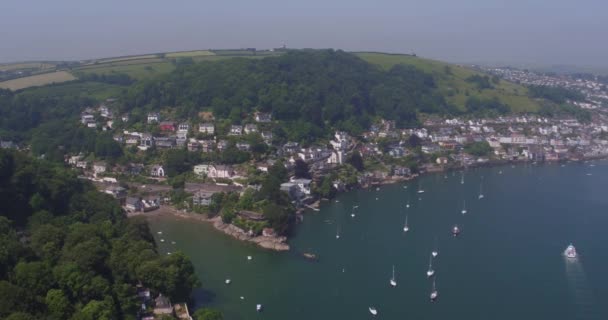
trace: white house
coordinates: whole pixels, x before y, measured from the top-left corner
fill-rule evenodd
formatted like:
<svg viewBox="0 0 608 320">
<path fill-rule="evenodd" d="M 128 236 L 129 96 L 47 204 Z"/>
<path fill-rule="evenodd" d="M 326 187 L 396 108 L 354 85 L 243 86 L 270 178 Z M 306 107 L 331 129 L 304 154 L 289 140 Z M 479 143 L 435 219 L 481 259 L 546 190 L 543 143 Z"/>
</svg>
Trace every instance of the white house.
<svg viewBox="0 0 608 320">
<path fill-rule="evenodd" d="M 214 165 L 210 167 L 209 168 L 208 173 L 208 177 L 213 178 L 231 178 L 234 174 L 234 172 L 231 166 L 225 165 Z"/>
<path fill-rule="evenodd" d="M 165 177 L 165 172 L 164 168 L 160 165 L 155 165 L 151 167 L 150 172 L 150 176 L 155 177 Z"/>
<path fill-rule="evenodd" d="M 199 132 L 201 133 L 210 134 L 214 134 L 214 124 L 212 123 L 203 123 L 199 124 Z"/>
<path fill-rule="evenodd" d="M 272 117 L 271 118 L 271 114 L 268 113 L 256 112 L 254 117 L 256 122 L 266 123 L 271 121 Z"/>
<path fill-rule="evenodd" d="M 258 130 L 257 125 L 253 124 L 246 124 L 244 128 L 244 130 L 245 134 L 249 134 L 258 132 Z"/>
<path fill-rule="evenodd" d="M 202 164 L 194 166 L 193 170 L 196 175 L 206 176 L 210 178 L 230 178 L 235 174 L 231 166 L 225 165 L 218 165 Z"/>
<path fill-rule="evenodd" d="M 180 123 L 178 126 L 177 132 L 188 132 L 190 128 L 190 125 L 187 123 Z"/>
<path fill-rule="evenodd" d="M 232 125 L 230 129 L 229 135 L 235 135 L 237 136 L 242 135 L 243 129 L 243 127 L 239 125 Z"/>
<path fill-rule="evenodd" d="M 106 172 L 107 166 L 105 162 L 97 162 L 93 164 L 93 170 L 95 175 Z"/>
<path fill-rule="evenodd" d="M 295 184 L 297 186 L 298 190 L 301 194 L 308 195 L 312 194 L 311 193 L 311 180 L 309 179 L 291 179 L 291 182 Z"/>
<path fill-rule="evenodd" d="M 336 151 L 332 151 L 332 152 L 327 162 L 331 164 L 342 164 L 344 159 L 344 155 L 342 151 L 338 150 Z"/>
<path fill-rule="evenodd" d="M 147 116 L 147 122 L 148 124 L 157 123 L 160 121 L 160 118 L 158 113 L 149 113 Z"/>
</svg>

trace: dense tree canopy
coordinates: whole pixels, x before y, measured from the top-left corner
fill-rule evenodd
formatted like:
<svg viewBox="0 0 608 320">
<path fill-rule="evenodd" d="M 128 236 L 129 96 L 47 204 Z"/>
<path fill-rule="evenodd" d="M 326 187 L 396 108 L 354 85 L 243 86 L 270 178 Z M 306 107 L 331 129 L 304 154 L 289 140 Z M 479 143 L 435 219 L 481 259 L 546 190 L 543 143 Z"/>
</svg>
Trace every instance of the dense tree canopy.
<svg viewBox="0 0 608 320">
<path fill-rule="evenodd" d="M 238 122 L 246 115 L 255 111 L 270 112 L 275 119 L 294 124 L 286 127 L 289 134 L 302 138 L 306 136 L 320 134 L 329 126 L 352 131 L 360 131 L 367 128 L 374 116 L 397 120 L 400 125 L 417 124 L 416 111 L 439 112 L 445 111 L 445 103 L 437 91 L 433 77 L 413 67 L 398 65 L 387 71 L 383 71 L 351 54 L 340 51 L 325 50 L 293 51 L 281 56 L 263 59 L 234 59 L 217 62 L 206 62 L 179 67 L 171 74 L 139 83 L 131 87 L 124 98 L 125 106 L 130 109 L 156 110 L 164 106 L 175 106 L 178 115 L 195 117 L 202 107 L 211 107 L 216 117 L 229 119 Z"/>
<path fill-rule="evenodd" d="M 73 172 L 47 161 L 34 160 L 24 155 L 0 150 L 0 213 L 0 318 L 16 319 L 133 319 L 139 307 L 134 285 L 141 283 L 156 292 L 161 292 L 175 301 L 187 301 L 193 288 L 199 284 L 190 261 L 179 252 L 169 256 L 159 256 L 145 220 L 126 219 L 117 203 L 109 196 L 96 191 L 93 186 L 78 179 Z"/>
</svg>

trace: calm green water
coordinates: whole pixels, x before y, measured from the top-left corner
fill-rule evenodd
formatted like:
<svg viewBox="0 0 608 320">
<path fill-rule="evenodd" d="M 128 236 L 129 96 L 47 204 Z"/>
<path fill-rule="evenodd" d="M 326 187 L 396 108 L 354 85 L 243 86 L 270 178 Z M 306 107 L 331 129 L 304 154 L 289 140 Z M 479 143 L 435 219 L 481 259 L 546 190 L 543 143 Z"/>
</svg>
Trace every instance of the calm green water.
<svg viewBox="0 0 608 320">
<path fill-rule="evenodd" d="M 309 212 L 291 242 L 292 253 L 276 253 L 262 250 L 252 245 L 239 242 L 215 231 L 207 224 L 167 217 L 156 218 L 151 224 L 157 238 L 167 239 L 158 245 L 162 252 L 180 250 L 191 257 L 206 291 L 196 291 L 197 306 L 208 305 L 222 309 L 228 319 L 371 319 L 368 308 L 371 304 L 379 310 L 379 319 L 608 319 L 608 254 L 605 246 L 608 236 L 608 162 L 596 162 L 593 166 L 582 164 L 488 168 L 466 171 L 464 184 L 460 183 L 460 172 L 428 176 L 404 185 L 383 186 L 379 190 L 363 190 L 341 195 L 338 202 L 325 203 L 320 212 Z M 434 262 L 439 299 L 435 304 L 428 301 L 432 283 L 425 277 L 430 253 L 438 238 L 439 253 Z M 572 241 L 581 255 L 577 262 L 567 262 L 560 254 Z M 314 252 L 321 258 L 317 263 L 301 258 L 300 252 Z M 398 285 L 395 289 L 388 286 L 394 264 Z M 463 233 L 455 239 L 450 229 L 456 222 Z M 405 234 L 403 228 L 406 211 L 409 216 L 410 231 Z M 255 313 L 255 303 L 265 304 L 264 313 Z M 478 195 L 482 178 L 485 198 L 479 201 Z M 463 199 L 467 204 L 467 215 L 460 214 Z M 359 205 L 354 218 L 350 216 L 353 205 Z M 426 192 L 420 195 L 415 192 L 420 184 Z M 231 285 L 223 284 L 227 276 L 233 280 Z M 409 209 L 404 208 L 409 198 L 411 205 Z M 340 239 L 335 237 L 339 227 Z M 246 255 L 254 256 L 247 262 Z"/>
</svg>

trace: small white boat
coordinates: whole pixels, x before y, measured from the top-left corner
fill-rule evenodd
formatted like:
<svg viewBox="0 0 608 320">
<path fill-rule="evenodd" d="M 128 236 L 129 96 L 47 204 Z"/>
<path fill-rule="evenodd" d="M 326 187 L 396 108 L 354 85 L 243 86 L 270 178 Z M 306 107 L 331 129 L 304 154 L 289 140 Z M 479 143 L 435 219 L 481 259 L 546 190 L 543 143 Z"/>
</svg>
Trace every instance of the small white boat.
<svg viewBox="0 0 608 320">
<path fill-rule="evenodd" d="M 359 205 L 355 205 L 354 207 L 353 205 L 353 210 L 359 208 Z"/>
<path fill-rule="evenodd" d="M 421 189 L 417 191 L 417 193 L 421 194 L 425 192 L 425 190 Z"/>
<path fill-rule="evenodd" d="M 165 242 L 165 240 L 164 239 L 160 239 L 160 242 Z"/>
<path fill-rule="evenodd" d="M 355 213 L 351 213 L 351 217 L 354 218 L 355 217 Z"/>
<path fill-rule="evenodd" d="M 247 256 L 247 260 L 252 260 L 252 256 Z"/>
<path fill-rule="evenodd" d="M 426 273 L 429 278 L 433 276 L 435 273 L 435 272 L 432 267 L 432 263 L 433 257 L 431 254 L 429 261 L 429 267 Z"/>
<path fill-rule="evenodd" d="M 171 244 L 174 245 L 177 243 L 174 241 L 172 241 Z"/>
<path fill-rule="evenodd" d="M 466 200 L 463 200 L 463 210 L 462 208 L 461 212 L 463 215 L 467 213 L 466 206 Z"/>
<path fill-rule="evenodd" d="M 380 191 L 380 188 L 378 187 L 377 186 L 376 191 Z"/>
<path fill-rule="evenodd" d="M 374 199 L 379 200 L 379 198 L 377 197 Z"/>
<path fill-rule="evenodd" d="M 588 173 L 585 175 L 589 176 L 592 176 L 592 173 Z"/>
<path fill-rule="evenodd" d="M 390 282 L 389 282 L 392 287 L 396 287 L 397 285 L 396 279 L 395 276 L 395 269 L 393 264 L 392 274 L 392 278 L 391 276 Z"/>
<path fill-rule="evenodd" d="M 161 235 L 162 233 L 162 231 L 158 231 L 157 234 Z"/>
<path fill-rule="evenodd" d="M 263 308 L 262 304 L 257 304 L 256 306 L 256 310 L 257 312 L 261 312 Z"/>
<path fill-rule="evenodd" d="M 231 283 L 231 279 L 227 278 L 225 281 L 225 285 L 226 283 L 227 285 Z"/>
<path fill-rule="evenodd" d="M 335 200 L 336 204 L 337 203 L 341 202 L 339 200 Z"/>
<path fill-rule="evenodd" d="M 482 186 L 483 186 L 481 182 L 480 185 L 480 190 L 479 194 L 478 199 L 483 199 L 484 197 L 483 191 L 482 190 Z"/>
<path fill-rule="evenodd" d="M 503 171 L 501 170 L 500 169 L 499 174 L 503 174 Z"/>
<path fill-rule="evenodd" d="M 454 227 L 452 229 L 452 233 L 455 237 L 459 235 L 461 231 L 459 227 L 457 226 L 459 225 L 454 225 Z"/>
<path fill-rule="evenodd" d="M 409 199 L 406 205 L 406 208 L 409 208 L 410 206 Z"/>
<path fill-rule="evenodd" d="M 568 258 L 574 259 L 577 258 L 577 253 L 575 248 L 571 243 L 566 249 L 564 252 L 564 256 Z"/>
<path fill-rule="evenodd" d="M 240 299 L 243 300 L 246 298 L 244 296 L 240 296 Z"/>
<path fill-rule="evenodd" d="M 167 252 L 167 255 L 171 255 L 171 252 Z"/>
<path fill-rule="evenodd" d="M 464 184 L 464 172 L 462 172 L 461 175 L 461 179 L 460 183 L 463 184 Z"/>
<path fill-rule="evenodd" d="M 340 237 L 340 226 L 338 223 L 336 234 L 336 239 L 339 239 Z"/>
<path fill-rule="evenodd" d="M 433 251 L 431 253 L 432 257 L 434 258 L 438 256 L 438 239 L 436 236 L 435 241 L 435 247 Z"/>
<path fill-rule="evenodd" d="M 408 220 L 408 215 L 406 215 L 405 223 L 403 229 L 404 232 L 408 232 L 409 231 Z"/>
<path fill-rule="evenodd" d="M 436 288 L 435 282 L 435 278 L 433 281 L 432 289 L 430 294 L 430 298 L 431 302 L 435 302 L 438 297 L 438 292 Z"/>
<path fill-rule="evenodd" d="M 376 308 L 375 307 L 371 307 L 371 305 L 368 309 L 371 314 L 375 316 L 376 314 L 377 316 L 378 312 Z"/>
</svg>

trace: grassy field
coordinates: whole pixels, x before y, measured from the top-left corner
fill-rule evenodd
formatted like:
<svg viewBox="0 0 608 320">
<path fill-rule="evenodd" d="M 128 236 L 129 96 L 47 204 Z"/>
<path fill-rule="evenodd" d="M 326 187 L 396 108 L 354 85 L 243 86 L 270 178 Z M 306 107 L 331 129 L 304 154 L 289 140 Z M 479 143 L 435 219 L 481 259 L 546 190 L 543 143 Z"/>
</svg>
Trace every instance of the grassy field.
<svg viewBox="0 0 608 320">
<path fill-rule="evenodd" d="M 100 74 L 123 73 L 131 77 L 139 80 L 149 78 L 157 75 L 169 73 L 175 69 L 174 64 L 170 61 L 169 54 L 166 54 L 167 59 L 156 58 L 158 57 L 139 59 L 123 60 L 106 63 L 101 63 L 88 65 L 75 69 L 73 73 L 93 73 Z M 191 57 L 195 62 L 210 61 L 217 61 L 235 58 L 244 58 L 257 59 L 267 57 L 267 55 L 252 56 L 244 56 L 216 55 L 210 52 L 210 54 L 202 54 L 206 51 L 191 51 L 189 52 L 181 52 L 173 54 L 182 54 L 180 57 Z M 178 57 L 173 55 L 172 58 Z"/>
<path fill-rule="evenodd" d="M 102 64 L 83 68 L 79 68 L 74 70 L 75 73 L 90 73 L 101 74 L 124 73 L 135 79 L 146 79 L 157 75 L 171 72 L 176 67 L 170 62 L 159 60 L 160 61 L 134 63 L 130 64 Z"/>
<path fill-rule="evenodd" d="M 408 55 L 360 52 L 357 55 L 364 60 L 377 65 L 384 69 L 388 69 L 397 64 L 405 64 L 414 66 L 426 72 L 431 74 L 437 79 L 440 90 L 449 102 L 463 109 L 465 102 L 468 98 L 467 94 L 481 98 L 491 98 L 495 97 L 504 103 L 509 105 L 514 112 L 533 112 L 538 110 L 539 106 L 537 102 L 527 96 L 527 89 L 520 85 L 502 80 L 491 89 L 478 90 L 475 84 L 467 82 L 466 79 L 471 76 L 480 73 L 465 67 L 438 61 Z"/>
<path fill-rule="evenodd" d="M 54 68 L 55 66 L 54 64 L 42 62 L 28 62 L 24 63 L 4 64 L 0 64 L 0 71 L 11 71 L 16 70 L 27 69 L 46 70 Z"/>
<path fill-rule="evenodd" d="M 77 78 L 68 72 L 64 71 L 57 71 L 48 73 L 35 75 L 11 80 L 0 82 L 0 88 L 9 89 L 13 91 L 31 87 L 48 85 L 48 84 L 64 82 L 74 80 Z"/>
<path fill-rule="evenodd" d="M 104 83 L 94 82 L 75 82 L 73 83 L 67 83 L 50 86 L 30 88 L 21 92 L 24 94 L 36 94 L 50 97 L 55 96 L 59 96 L 67 94 L 72 94 L 76 92 L 83 97 L 91 97 L 101 101 L 110 98 L 118 96 L 124 87 Z"/>
<path fill-rule="evenodd" d="M 186 57 L 210 56 L 215 55 L 216 54 L 212 52 L 207 50 L 196 50 L 194 51 L 189 51 L 177 52 L 167 53 L 166 52 L 165 57 L 169 58 Z"/>
</svg>

